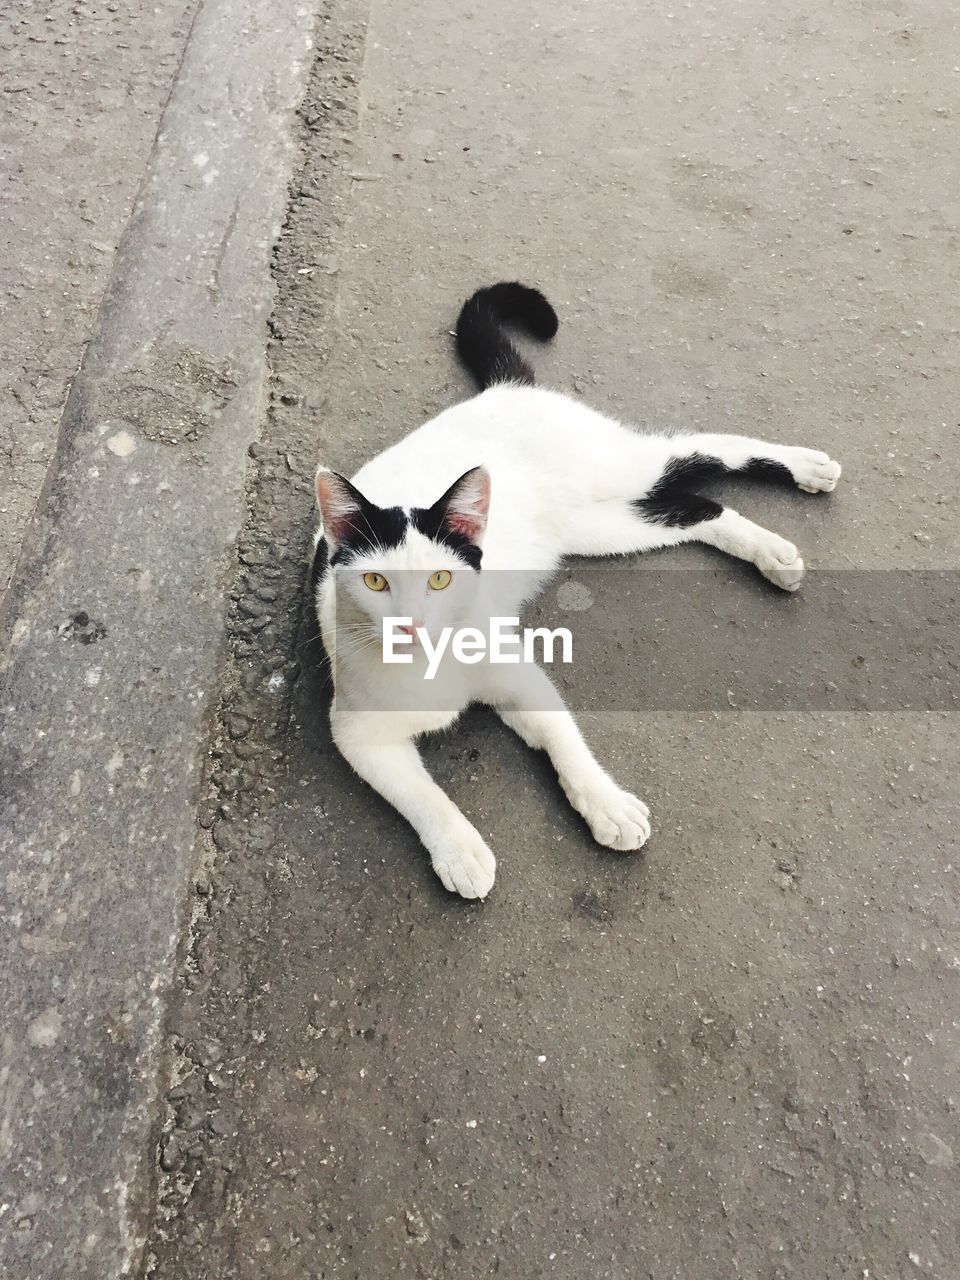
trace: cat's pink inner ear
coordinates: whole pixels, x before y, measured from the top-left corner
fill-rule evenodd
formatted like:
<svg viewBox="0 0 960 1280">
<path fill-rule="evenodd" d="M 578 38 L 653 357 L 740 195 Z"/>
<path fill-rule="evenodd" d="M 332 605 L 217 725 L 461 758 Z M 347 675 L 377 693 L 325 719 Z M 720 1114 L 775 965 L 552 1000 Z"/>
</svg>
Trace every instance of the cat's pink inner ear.
<svg viewBox="0 0 960 1280">
<path fill-rule="evenodd" d="M 452 488 L 446 505 L 445 524 L 449 530 L 476 542 L 481 538 L 486 526 L 489 509 L 491 488 L 490 477 L 485 467 L 476 467 L 464 475 Z"/>
<path fill-rule="evenodd" d="M 352 532 L 356 531 L 360 522 L 360 510 L 349 484 L 337 473 L 321 468 L 316 475 L 316 492 L 322 518 L 324 534 L 332 543 L 339 543 Z"/>
</svg>

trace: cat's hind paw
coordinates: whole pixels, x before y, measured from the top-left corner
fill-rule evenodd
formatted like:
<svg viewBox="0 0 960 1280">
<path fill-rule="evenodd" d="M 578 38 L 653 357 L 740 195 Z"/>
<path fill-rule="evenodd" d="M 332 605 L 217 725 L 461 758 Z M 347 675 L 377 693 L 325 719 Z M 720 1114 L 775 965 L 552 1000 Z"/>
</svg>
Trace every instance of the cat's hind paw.
<svg viewBox="0 0 960 1280">
<path fill-rule="evenodd" d="M 479 834 L 471 828 L 465 832 L 458 832 L 455 838 L 432 854 L 432 865 L 445 888 L 467 899 L 483 899 L 495 884 L 496 859 Z"/>
<path fill-rule="evenodd" d="M 606 778 L 602 783 L 580 788 L 571 788 L 568 795 L 572 805 L 584 817 L 596 841 L 603 846 L 623 852 L 635 851 L 642 847 L 650 835 L 649 810 L 644 803 Z"/>
<path fill-rule="evenodd" d="M 796 448 L 791 450 L 789 466 L 798 488 L 807 493 L 832 492 L 835 488 L 841 474 L 841 466 L 824 452 L 803 448 Z"/>
</svg>

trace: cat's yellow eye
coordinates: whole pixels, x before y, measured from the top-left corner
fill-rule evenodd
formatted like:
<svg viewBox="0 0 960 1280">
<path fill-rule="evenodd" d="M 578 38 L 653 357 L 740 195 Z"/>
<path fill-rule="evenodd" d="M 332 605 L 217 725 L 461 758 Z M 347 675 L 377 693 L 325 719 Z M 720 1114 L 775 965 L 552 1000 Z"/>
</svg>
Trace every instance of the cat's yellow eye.
<svg viewBox="0 0 960 1280">
<path fill-rule="evenodd" d="M 433 573 L 428 580 L 428 584 L 432 590 L 443 590 L 449 585 L 452 579 L 452 575 L 450 571 L 446 570 L 440 570 Z"/>
<path fill-rule="evenodd" d="M 387 588 L 388 584 L 386 579 L 382 574 L 375 572 L 368 572 L 363 575 L 363 580 L 366 586 L 371 590 L 377 592 L 382 592 Z"/>
</svg>

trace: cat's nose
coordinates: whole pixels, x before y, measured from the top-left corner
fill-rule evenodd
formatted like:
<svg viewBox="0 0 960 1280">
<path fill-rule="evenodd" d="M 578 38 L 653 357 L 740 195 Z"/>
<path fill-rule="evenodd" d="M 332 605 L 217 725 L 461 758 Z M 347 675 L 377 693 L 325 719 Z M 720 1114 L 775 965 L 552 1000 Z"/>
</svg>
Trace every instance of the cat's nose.
<svg viewBox="0 0 960 1280">
<path fill-rule="evenodd" d="M 416 620 L 410 625 L 398 624 L 397 631 L 403 634 L 414 636 L 416 633 L 417 629 L 423 626 L 422 621 Z"/>
</svg>

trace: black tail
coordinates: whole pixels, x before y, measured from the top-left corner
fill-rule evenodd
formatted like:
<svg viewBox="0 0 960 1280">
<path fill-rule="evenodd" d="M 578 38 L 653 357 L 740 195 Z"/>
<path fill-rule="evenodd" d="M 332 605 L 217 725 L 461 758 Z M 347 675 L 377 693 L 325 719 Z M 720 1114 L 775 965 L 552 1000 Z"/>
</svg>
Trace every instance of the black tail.
<svg viewBox="0 0 960 1280">
<path fill-rule="evenodd" d="M 533 370 L 503 331 L 503 324 L 508 323 L 524 329 L 540 340 L 550 340 L 558 329 L 557 315 L 549 302 L 538 290 L 516 283 L 501 283 L 476 291 L 464 305 L 459 316 L 456 329 L 457 347 L 460 355 L 482 390 L 492 385 L 505 382 L 534 385 Z"/>
</svg>

